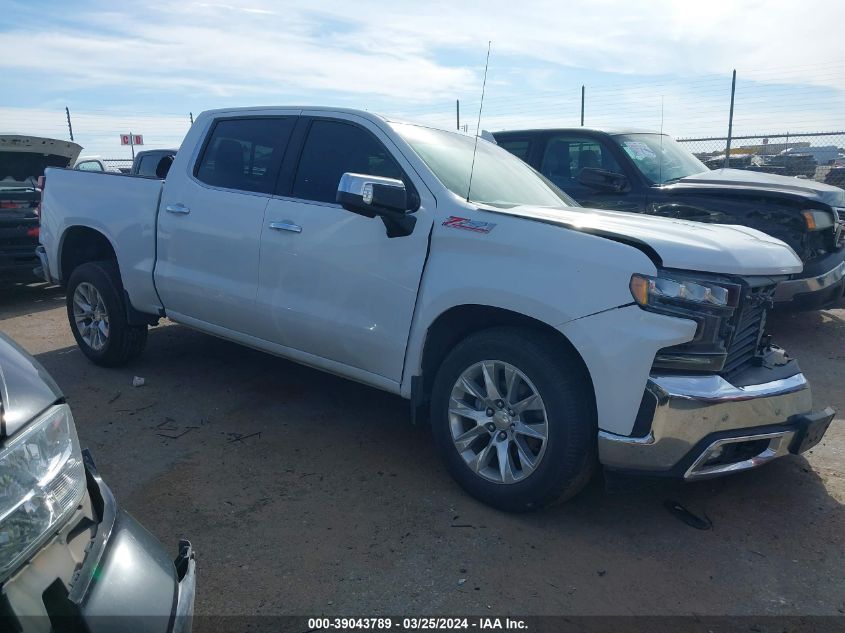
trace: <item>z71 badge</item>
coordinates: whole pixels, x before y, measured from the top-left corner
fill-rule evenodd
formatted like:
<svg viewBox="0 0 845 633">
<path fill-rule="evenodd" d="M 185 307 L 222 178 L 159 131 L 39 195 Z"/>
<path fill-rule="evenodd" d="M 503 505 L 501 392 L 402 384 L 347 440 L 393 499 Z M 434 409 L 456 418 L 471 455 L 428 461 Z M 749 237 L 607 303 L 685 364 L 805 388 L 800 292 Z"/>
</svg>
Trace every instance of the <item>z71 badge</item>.
<svg viewBox="0 0 845 633">
<path fill-rule="evenodd" d="M 462 229 L 479 233 L 489 233 L 496 225 L 496 223 L 472 220 L 465 218 L 455 216 L 451 216 L 443 222 L 442 226 L 447 227 Z"/>
</svg>

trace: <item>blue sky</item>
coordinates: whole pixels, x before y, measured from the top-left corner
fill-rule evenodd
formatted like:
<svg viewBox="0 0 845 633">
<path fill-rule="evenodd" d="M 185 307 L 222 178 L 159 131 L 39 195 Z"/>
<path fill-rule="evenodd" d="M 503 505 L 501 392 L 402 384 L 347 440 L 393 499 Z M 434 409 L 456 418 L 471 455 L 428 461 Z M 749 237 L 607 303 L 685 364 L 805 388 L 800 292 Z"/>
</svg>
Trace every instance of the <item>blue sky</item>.
<svg viewBox="0 0 845 633">
<path fill-rule="evenodd" d="M 577 2 L 542 0 L 470 2 L 443 1 L 397 2 L 315 0 L 305 3 L 246 0 L 120 3 L 112 1 L 48 2 L 1 0 L 3 20 L 0 29 L 0 69 L 4 86 L 0 103 L 0 131 L 65 136 L 64 107 L 70 107 L 75 135 L 89 153 L 120 157 L 127 152 L 117 144 L 119 132 L 142 132 L 149 146 L 177 145 L 188 126 L 188 113 L 216 107 L 265 104 L 327 104 L 363 108 L 447 126 L 455 124 L 455 99 L 461 100 L 464 123 L 475 124 L 488 39 L 493 41 L 482 128 L 578 125 L 581 84 L 587 85 L 586 124 L 660 127 L 677 136 L 722 135 L 726 132 L 731 69 L 738 68 L 735 132 L 748 134 L 845 129 L 845 60 L 841 38 L 845 2 L 789 2 L 782 0 L 639 2 L 608 0 Z"/>
</svg>

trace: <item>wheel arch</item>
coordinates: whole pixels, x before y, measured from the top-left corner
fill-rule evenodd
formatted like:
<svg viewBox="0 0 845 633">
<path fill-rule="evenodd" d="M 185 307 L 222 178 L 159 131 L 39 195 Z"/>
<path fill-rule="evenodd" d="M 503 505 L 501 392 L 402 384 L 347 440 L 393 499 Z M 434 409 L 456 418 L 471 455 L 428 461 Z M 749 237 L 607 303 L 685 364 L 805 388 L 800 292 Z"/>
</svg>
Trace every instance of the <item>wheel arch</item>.
<svg viewBox="0 0 845 633">
<path fill-rule="evenodd" d="M 113 261 L 120 268 L 115 248 L 109 239 L 99 230 L 83 225 L 74 225 L 67 228 L 62 235 L 59 243 L 58 264 L 58 273 L 60 282 L 62 286 L 66 285 L 74 269 L 82 264 L 97 261 Z"/>
<path fill-rule="evenodd" d="M 109 238 L 100 230 L 85 225 L 74 225 L 67 228 L 60 239 L 58 253 L 58 272 L 60 285 L 65 288 L 74 270 L 83 264 L 100 261 L 114 262 L 120 282 L 127 321 L 130 325 L 157 325 L 159 316 L 138 311 L 133 305 L 127 290 L 123 286 L 122 273 L 117 251 Z"/>
<path fill-rule="evenodd" d="M 411 398 L 414 420 L 426 412 L 437 370 L 451 349 L 459 342 L 472 334 L 492 328 L 505 326 L 526 328 L 545 335 L 565 353 L 576 359 L 582 372 L 588 381 L 593 399 L 592 406 L 595 410 L 595 390 L 589 369 L 581 354 L 566 336 L 557 329 L 545 322 L 530 316 L 504 308 L 480 304 L 465 304 L 451 307 L 440 314 L 434 319 L 427 329 L 420 354 L 420 364 L 411 380 Z"/>
</svg>

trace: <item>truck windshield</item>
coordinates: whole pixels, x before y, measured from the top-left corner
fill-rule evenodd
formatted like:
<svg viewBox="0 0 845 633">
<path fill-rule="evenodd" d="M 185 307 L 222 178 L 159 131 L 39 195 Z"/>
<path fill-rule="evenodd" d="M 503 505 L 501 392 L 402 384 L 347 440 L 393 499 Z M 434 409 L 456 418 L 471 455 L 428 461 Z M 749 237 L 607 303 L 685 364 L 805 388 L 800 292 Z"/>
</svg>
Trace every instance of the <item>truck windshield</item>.
<svg viewBox="0 0 845 633">
<path fill-rule="evenodd" d="M 707 166 L 669 136 L 658 134 L 627 134 L 614 137 L 624 151 L 631 159 L 641 173 L 653 184 L 662 184 L 688 176 L 701 173 L 709 170 Z"/>
<path fill-rule="evenodd" d="M 525 163 L 492 143 L 479 139 L 473 168 L 473 152 L 475 141 L 473 137 L 412 124 L 393 123 L 392 127 L 408 143 L 445 187 L 460 197 L 477 203 L 500 207 L 511 207 L 525 205 L 556 207 L 577 205 L 567 196 Z M 470 170 L 473 170 L 470 189 Z"/>
</svg>

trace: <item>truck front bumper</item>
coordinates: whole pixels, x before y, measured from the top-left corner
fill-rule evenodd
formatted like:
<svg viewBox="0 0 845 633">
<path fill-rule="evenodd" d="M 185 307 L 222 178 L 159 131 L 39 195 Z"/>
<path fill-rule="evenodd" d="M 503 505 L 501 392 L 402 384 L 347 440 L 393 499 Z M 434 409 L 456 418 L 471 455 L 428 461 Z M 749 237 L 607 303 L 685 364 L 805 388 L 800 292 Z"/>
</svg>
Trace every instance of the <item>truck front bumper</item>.
<svg viewBox="0 0 845 633">
<path fill-rule="evenodd" d="M 95 534 L 85 548 L 84 558 L 73 573 L 70 582 L 63 582 L 65 557 L 50 551 L 68 549 L 65 536 L 57 536 L 0 588 L 0 607 L 7 598 L 5 611 L 0 608 L 0 629 L 37 633 L 52 631 L 84 631 L 88 633 L 116 633 L 126 631 L 145 633 L 190 633 L 196 588 L 196 574 L 194 553 L 188 540 L 181 540 L 175 562 L 168 554 L 160 542 L 132 517 L 118 506 L 110 490 L 100 477 L 88 452 L 83 451 L 89 496 L 99 518 Z M 58 583 L 62 589 L 55 593 L 49 589 Z M 72 534 L 79 526 L 67 526 Z M 86 525 L 88 518 L 79 525 Z"/>
<path fill-rule="evenodd" d="M 807 265 L 800 277 L 780 282 L 775 289 L 774 300 L 777 306 L 787 307 L 806 310 L 820 309 L 842 298 L 845 291 L 845 247 L 841 247 L 838 251 L 818 261 Z"/>
<path fill-rule="evenodd" d="M 780 367 L 777 379 L 749 384 L 740 377 L 731 382 L 718 375 L 699 376 L 651 375 L 639 415 L 650 417 L 650 431 L 643 437 L 628 437 L 600 431 L 598 441 L 600 461 L 609 469 L 644 474 L 679 477 L 689 480 L 713 477 L 756 467 L 782 456 L 806 451 L 821 440 L 834 415 L 831 408 L 812 413 L 812 398 L 809 385 L 793 360 L 785 367 Z M 795 372 L 790 375 L 790 364 Z"/>
</svg>

